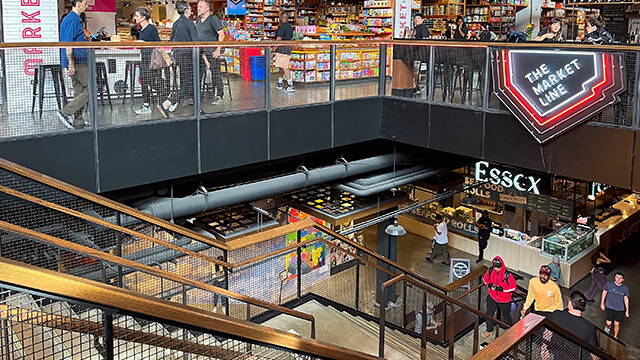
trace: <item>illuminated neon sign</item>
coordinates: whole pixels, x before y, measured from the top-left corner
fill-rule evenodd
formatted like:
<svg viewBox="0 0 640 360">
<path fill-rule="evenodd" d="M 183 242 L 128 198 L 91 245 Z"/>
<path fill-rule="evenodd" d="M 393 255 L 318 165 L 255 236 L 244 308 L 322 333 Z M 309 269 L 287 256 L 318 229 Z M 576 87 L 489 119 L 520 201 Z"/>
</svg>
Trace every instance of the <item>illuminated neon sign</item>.
<svg viewBox="0 0 640 360">
<path fill-rule="evenodd" d="M 618 53 L 579 51 L 519 50 L 496 49 L 492 51 L 493 83 L 495 93 L 499 98 L 539 142 L 543 143 L 580 124 L 610 105 L 618 101 L 618 95 L 626 90 L 626 70 L 623 56 Z"/>
</svg>

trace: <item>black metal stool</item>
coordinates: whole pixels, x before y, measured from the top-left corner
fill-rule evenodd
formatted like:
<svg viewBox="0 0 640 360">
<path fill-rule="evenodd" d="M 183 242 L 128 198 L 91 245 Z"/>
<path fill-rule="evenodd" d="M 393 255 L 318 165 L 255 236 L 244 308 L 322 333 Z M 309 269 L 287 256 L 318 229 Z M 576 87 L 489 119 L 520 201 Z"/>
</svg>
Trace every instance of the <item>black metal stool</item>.
<svg viewBox="0 0 640 360">
<path fill-rule="evenodd" d="M 230 83 L 230 74 L 227 61 L 225 57 L 220 59 L 220 64 L 225 66 L 225 71 L 223 74 L 223 79 L 225 79 L 226 77 L 226 82 L 223 80 L 223 89 L 225 85 L 226 85 L 228 89 L 229 99 L 232 100 L 232 95 Z"/>
<path fill-rule="evenodd" d="M 32 112 L 34 111 L 35 107 L 36 98 L 38 98 L 39 104 L 39 117 L 42 118 L 44 99 L 47 98 L 55 97 L 57 102 L 58 108 L 60 111 L 67 103 L 66 92 L 61 65 L 57 64 L 41 64 L 34 67 L 33 91 L 32 96 Z M 46 74 L 47 72 L 51 73 L 55 93 L 51 93 L 45 94 L 45 88 Z"/>
<path fill-rule="evenodd" d="M 110 108 L 113 109 L 111 100 L 109 82 L 108 82 L 106 66 L 104 62 L 96 62 L 96 74 L 97 92 L 100 97 L 101 105 L 104 105 L 105 92 L 107 97 Z"/>
<path fill-rule="evenodd" d="M 131 104 L 135 103 L 134 102 L 134 93 L 136 77 L 136 68 L 140 69 L 139 68 L 141 62 L 138 60 L 132 61 L 134 60 L 130 60 L 125 62 L 125 77 L 124 81 L 125 85 L 122 104 L 126 103 L 125 102 L 127 89 L 126 85 L 129 78 L 131 79 L 130 86 L 130 92 Z M 139 69 L 138 71 L 139 74 Z"/>
</svg>

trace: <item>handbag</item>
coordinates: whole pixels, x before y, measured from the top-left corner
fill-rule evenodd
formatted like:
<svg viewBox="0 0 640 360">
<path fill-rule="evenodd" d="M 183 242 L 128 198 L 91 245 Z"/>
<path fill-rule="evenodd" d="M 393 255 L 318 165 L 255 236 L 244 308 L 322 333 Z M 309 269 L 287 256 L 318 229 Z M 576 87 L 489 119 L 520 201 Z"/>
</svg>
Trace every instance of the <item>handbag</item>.
<svg viewBox="0 0 640 360">
<path fill-rule="evenodd" d="M 155 48 L 152 50 L 151 57 L 149 68 L 151 70 L 157 70 L 166 68 L 172 65 L 173 61 L 163 48 Z"/>
</svg>

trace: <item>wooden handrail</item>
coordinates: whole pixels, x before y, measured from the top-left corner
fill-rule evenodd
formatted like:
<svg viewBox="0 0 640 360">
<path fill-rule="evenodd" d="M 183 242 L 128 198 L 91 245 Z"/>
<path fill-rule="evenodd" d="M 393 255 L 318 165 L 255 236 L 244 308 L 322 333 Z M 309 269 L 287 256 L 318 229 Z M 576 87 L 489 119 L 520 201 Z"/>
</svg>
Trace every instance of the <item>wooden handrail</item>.
<svg viewBox="0 0 640 360">
<path fill-rule="evenodd" d="M 208 262 L 224 266 L 225 267 L 231 267 L 231 264 L 213 258 L 178 246 L 166 241 L 158 239 L 135 231 L 83 213 L 30 195 L 21 192 L 4 186 L 0 184 L 0 192 L 2 192 L 17 197 L 26 201 L 41 205 L 77 218 L 123 233 L 140 238 L 185 254 L 199 258 Z"/>
<path fill-rule="evenodd" d="M 164 220 L 98 195 L 83 189 L 14 163 L 0 157 L 0 168 L 43 184 L 117 211 L 139 219 L 160 227 L 218 248 L 229 250 L 225 243 L 191 230 Z M 28 47 L 34 47 L 33 43 Z M 37 46 L 40 47 L 40 42 Z"/>
<path fill-rule="evenodd" d="M 446 292 L 446 288 L 429 280 L 405 267 L 401 266 L 402 265 L 396 263 L 377 253 L 370 250 L 354 241 L 350 240 L 338 233 L 322 225 L 316 223 L 314 227 L 340 240 L 347 242 L 349 245 L 367 253 L 369 255 L 398 269 L 407 274 L 408 274 L 433 287 Z"/>
<path fill-rule="evenodd" d="M 449 293 L 454 291 L 473 280 L 476 279 L 486 272 L 488 268 L 484 265 L 481 266 L 473 270 L 469 273 L 461 278 L 454 281 L 445 286 L 445 290 Z"/>
<path fill-rule="evenodd" d="M 438 297 L 444 301 L 460 307 L 480 317 L 486 318 L 490 318 L 496 324 L 503 328 L 509 328 L 509 326 L 501 321 L 493 318 L 484 313 L 472 308 L 445 294 L 438 293 L 427 287 L 423 284 L 410 277 L 405 274 L 401 274 L 383 283 L 382 287 L 383 289 L 392 285 L 400 281 L 408 282 L 429 293 Z"/>
<path fill-rule="evenodd" d="M 226 244 L 228 250 L 236 250 L 256 244 L 295 232 L 312 227 L 317 223 L 310 219 L 306 219 L 301 221 L 265 230 L 261 232 L 243 236 L 227 241 Z"/>
<path fill-rule="evenodd" d="M 48 235 L 0 221 L 0 229 L 15 234 L 30 238 L 40 242 L 75 252 L 104 261 L 127 267 L 142 272 L 179 283 L 210 291 L 239 301 L 268 309 L 310 321 L 313 328 L 315 325 L 315 318 L 311 315 L 290 309 L 264 301 L 233 292 L 228 290 L 204 283 L 163 270 L 153 267 L 145 265 L 107 253 Z"/>
<path fill-rule="evenodd" d="M 481 288 L 484 284 L 481 283 L 481 284 L 476 285 L 476 286 L 457 297 L 455 299 L 459 301 L 463 298 Z"/>
<path fill-rule="evenodd" d="M 383 44 L 391 46 L 395 45 L 402 46 L 428 46 L 470 48 L 485 48 L 489 47 L 504 48 L 531 48 L 554 49 L 562 48 L 603 51 L 609 50 L 622 51 L 640 51 L 638 46 L 626 44 L 616 44 L 598 45 L 575 42 L 552 43 L 532 42 L 517 43 L 497 42 L 437 40 L 353 40 L 348 43 L 341 41 L 308 41 L 267 41 L 245 42 L 228 41 L 224 42 L 155 42 L 151 44 L 147 42 L 60 42 L 0 43 L 0 49 L 17 49 L 38 47 L 39 48 L 65 48 L 69 47 L 78 48 L 113 49 L 151 48 L 156 47 L 207 47 L 215 45 L 238 48 L 251 47 L 301 46 L 328 47 L 332 45 L 339 47 L 357 45 L 374 46 Z"/>
<path fill-rule="evenodd" d="M 531 313 L 515 324 L 500 336 L 494 340 L 481 351 L 472 357 L 470 360 L 482 360 L 501 359 L 522 342 L 530 337 L 534 332 L 543 327 L 551 328 L 554 333 L 557 333 L 591 352 L 601 358 L 609 360 L 615 360 L 615 357 L 592 345 L 578 338 L 573 334 L 542 316 Z"/>
<path fill-rule="evenodd" d="M 305 339 L 289 333 L 240 320 L 234 319 L 203 310 L 136 293 L 131 291 L 48 270 L 6 259 L 0 257 L 0 283 L 38 291 L 88 303 L 112 308 L 129 313 L 140 314 L 157 319 L 157 321 L 173 323 L 202 329 L 209 332 L 216 332 L 252 341 L 332 359 L 343 360 L 372 360 L 381 358 L 311 339 Z"/>
</svg>

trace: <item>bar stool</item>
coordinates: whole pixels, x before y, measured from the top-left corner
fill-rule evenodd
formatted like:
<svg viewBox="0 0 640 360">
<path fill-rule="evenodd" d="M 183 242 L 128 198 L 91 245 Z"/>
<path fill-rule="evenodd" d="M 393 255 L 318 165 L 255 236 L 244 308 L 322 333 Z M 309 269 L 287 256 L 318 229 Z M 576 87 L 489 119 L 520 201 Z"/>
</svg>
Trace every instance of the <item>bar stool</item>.
<svg viewBox="0 0 640 360">
<path fill-rule="evenodd" d="M 104 62 L 96 62 L 96 79 L 98 95 L 100 96 L 101 105 L 104 105 L 105 92 L 107 97 L 110 108 L 113 109 L 111 100 L 109 84 L 107 76 L 107 71 L 106 66 Z"/>
<path fill-rule="evenodd" d="M 124 81 L 125 85 L 122 104 L 126 103 L 125 102 L 126 96 L 126 85 L 129 78 L 131 79 L 130 86 L 130 92 L 131 104 L 135 103 L 134 102 L 134 93 L 136 77 L 136 68 L 138 68 L 138 75 L 141 61 L 139 60 L 129 60 L 125 62 L 125 77 Z"/>
<path fill-rule="evenodd" d="M 229 98 L 231 101 L 232 99 L 232 95 L 230 83 L 230 74 L 228 64 L 226 58 L 221 58 L 220 60 L 220 64 L 225 66 L 225 71 L 223 74 L 223 79 L 227 79 L 225 80 L 227 81 L 223 80 L 223 89 L 226 84 L 228 90 Z"/>
<path fill-rule="evenodd" d="M 32 112 L 34 111 L 35 107 L 36 98 L 38 98 L 39 104 L 39 118 L 42 118 L 44 99 L 55 97 L 57 102 L 58 108 L 60 110 L 67 105 L 66 90 L 63 78 L 61 65 L 57 64 L 39 64 L 34 67 L 34 73 L 32 99 Z M 52 79 L 55 92 L 53 93 L 45 93 L 45 82 L 47 78 L 46 74 L 48 71 L 51 75 L 51 79 Z"/>
</svg>

